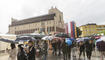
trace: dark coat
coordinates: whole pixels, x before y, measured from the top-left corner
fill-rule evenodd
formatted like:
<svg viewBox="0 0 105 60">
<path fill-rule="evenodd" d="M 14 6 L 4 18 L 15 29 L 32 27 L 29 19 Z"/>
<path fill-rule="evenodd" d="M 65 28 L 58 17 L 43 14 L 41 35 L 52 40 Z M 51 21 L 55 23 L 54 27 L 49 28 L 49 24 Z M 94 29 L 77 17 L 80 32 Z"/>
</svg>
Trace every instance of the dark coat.
<svg viewBox="0 0 105 60">
<path fill-rule="evenodd" d="M 47 56 L 48 50 L 48 44 L 46 43 L 43 44 L 43 50 L 42 48 L 43 52 L 42 50 L 43 54 L 46 54 Z"/>
<path fill-rule="evenodd" d="M 95 47 L 95 44 L 91 43 L 90 45 L 88 41 L 85 45 L 86 49 L 86 51 L 93 51 Z"/>
<path fill-rule="evenodd" d="M 63 54 L 68 54 L 66 53 L 70 52 L 70 46 L 69 46 L 65 43 L 63 43 L 62 46 L 62 50 Z"/>
<path fill-rule="evenodd" d="M 99 43 L 98 41 L 96 45 L 99 51 L 105 51 L 105 42 L 104 41 L 100 41 Z"/>
<path fill-rule="evenodd" d="M 35 56 L 36 52 L 35 48 L 32 46 L 33 47 L 29 47 L 29 51 L 30 50 L 28 54 L 27 53 L 28 57 L 28 60 L 35 60 Z"/>
<path fill-rule="evenodd" d="M 56 49 L 57 47 L 57 43 L 55 41 L 53 44 L 52 42 L 52 47 Z"/>
<path fill-rule="evenodd" d="M 82 45 L 78 47 L 80 47 L 80 51 L 84 51 L 85 49 L 85 44 Z"/>
<path fill-rule="evenodd" d="M 66 48 L 67 44 L 64 42 L 62 45 L 62 50 L 63 54 L 67 52 L 66 51 L 67 47 Z"/>
<path fill-rule="evenodd" d="M 27 56 L 24 51 L 20 51 L 22 52 L 18 52 L 17 56 L 17 60 L 27 60 Z"/>
<path fill-rule="evenodd" d="M 57 48 L 60 49 L 61 49 L 61 41 L 59 39 L 57 43 Z"/>
</svg>

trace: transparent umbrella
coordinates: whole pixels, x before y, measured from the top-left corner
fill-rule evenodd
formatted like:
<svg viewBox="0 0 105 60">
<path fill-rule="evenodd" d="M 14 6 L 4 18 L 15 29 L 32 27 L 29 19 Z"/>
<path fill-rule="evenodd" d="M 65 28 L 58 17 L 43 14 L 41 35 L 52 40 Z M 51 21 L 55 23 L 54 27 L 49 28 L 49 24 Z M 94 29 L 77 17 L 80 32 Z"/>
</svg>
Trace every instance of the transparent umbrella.
<svg viewBox="0 0 105 60">
<path fill-rule="evenodd" d="M 29 41 L 29 40 L 33 41 L 37 40 L 35 38 L 27 36 L 20 36 L 22 37 L 18 37 L 15 41 L 19 42 L 20 41 Z"/>
<path fill-rule="evenodd" d="M 18 42 L 12 40 L 4 39 L 0 39 L 0 41 L 8 43 L 13 43 L 18 44 Z"/>
<path fill-rule="evenodd" d="M 51 40 L 55 37 L 51 36 L 46 36 L 41 39 L 43 40 Z"/>
</svg>

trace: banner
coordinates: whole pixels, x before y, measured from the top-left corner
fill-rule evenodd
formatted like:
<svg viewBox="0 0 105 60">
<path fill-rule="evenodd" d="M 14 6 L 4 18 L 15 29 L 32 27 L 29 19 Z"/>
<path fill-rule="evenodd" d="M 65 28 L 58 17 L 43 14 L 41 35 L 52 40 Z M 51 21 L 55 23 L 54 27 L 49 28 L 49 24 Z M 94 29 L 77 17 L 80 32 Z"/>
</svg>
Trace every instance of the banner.
<svg viewBox="0 0 105 60">
<path fill-rule="evenodd" d="M 65 33 L 68 35 L 69 34 L 68 29 L 68 23 L 65 23 Z"/>
<path fill-rule="evenodd" d="M 70 25 L 71 29 L 70 27 L 71 31 L 71 38 L 76 38 L 76 34 L 77 36 L 76 31 L 76 26 L 75 22 L 71 21 L 73 22 L 70 22 Z"/>
</svg>

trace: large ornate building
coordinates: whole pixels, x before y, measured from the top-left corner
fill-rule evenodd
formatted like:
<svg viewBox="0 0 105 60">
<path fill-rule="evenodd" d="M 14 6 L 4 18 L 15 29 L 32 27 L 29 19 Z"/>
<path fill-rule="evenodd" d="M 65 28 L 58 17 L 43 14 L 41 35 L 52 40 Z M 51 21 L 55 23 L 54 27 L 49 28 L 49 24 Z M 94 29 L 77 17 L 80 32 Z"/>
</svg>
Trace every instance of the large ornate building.
<svg viewBox="0 0 105 60">
<path fill-rule="evenodd" d="M 46 34 L 53 34 L 57 32 L 64 32 L 64 26 L 63 13 L 56 8 L 53 8 L 53 7 L 49 10 L 48 14 L 36 17 L 28 18 L 29 19 L 17 20 L 12 18 L 11 26 L 10 24 L 9 27 L 9 33 L 12 34 L 17 34 L 15 35 L 24 34 L 36 33 L 34 32 L 40 33 L 44 32 Z"/>
</svg>

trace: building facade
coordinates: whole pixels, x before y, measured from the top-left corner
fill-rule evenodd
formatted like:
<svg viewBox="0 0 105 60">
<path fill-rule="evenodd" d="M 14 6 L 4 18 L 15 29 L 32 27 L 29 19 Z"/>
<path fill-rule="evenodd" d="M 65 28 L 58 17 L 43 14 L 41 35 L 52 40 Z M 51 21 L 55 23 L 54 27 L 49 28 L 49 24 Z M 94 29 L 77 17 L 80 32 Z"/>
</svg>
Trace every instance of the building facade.
<svg viewBox="0 0 105 60">
<path fill-rule="evenodd" d="M 10 26 L 9 24 L 9 33 L 12 34 L 17 34 L 15 35 L 23 34 L 38 33 L 42 33 L 43 32 L 45 34 L 53 34 L 57 32 L 64 32 L 64 26 L 63 13 L 56 8 L 53 8 L 53 7 L 49 10 L 48 14 L 36 17 L 25 19 L 21 20 L 17 20 L 12 18 L 12 22 Z"/>
<path fill-rule="evenodd" d="M 105 31 L 105 25 L 98 25 L 97 28 L 98 33 L 103 32 L 101 31 Z"/>
<path fill-rule="evenodd" d="M 90 35 L 103 33 L 105 30 L 105 25 L 98 25 L 94 23 L 89 24 L 83 25 L 79 27 L 82 32 L 82 33 L 81 37 L 90 36 Z"/>
<path fill-rule="evenodd" d="M 97 31 L 97 24 L 93 23 L 89 24 L 83 25 L 79 27 L 82 32 L 82 33 L 81 37 L 90 36 L 94 34 L 95 34 L 99 33 Z"/>
</svg>

